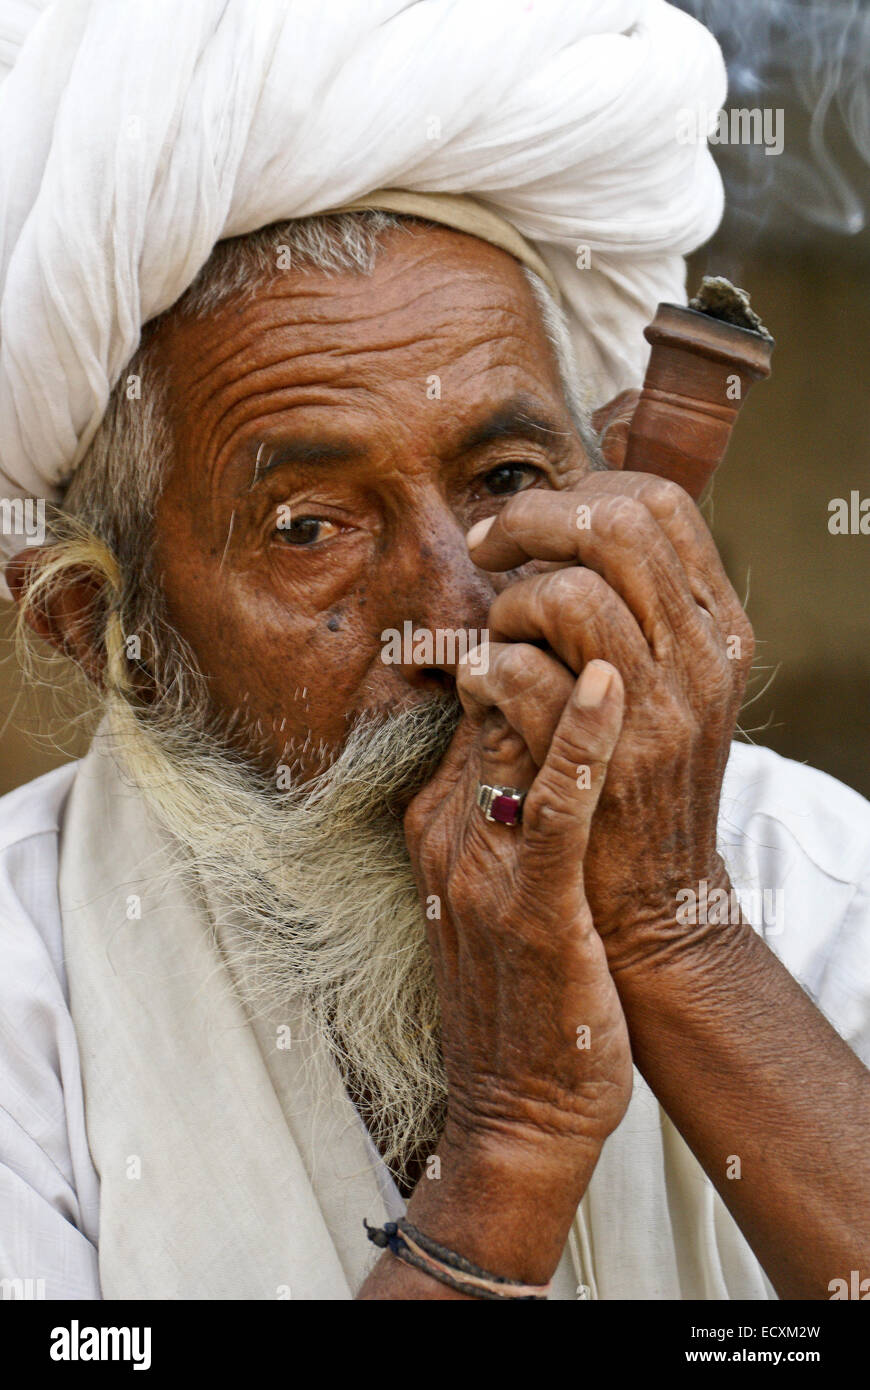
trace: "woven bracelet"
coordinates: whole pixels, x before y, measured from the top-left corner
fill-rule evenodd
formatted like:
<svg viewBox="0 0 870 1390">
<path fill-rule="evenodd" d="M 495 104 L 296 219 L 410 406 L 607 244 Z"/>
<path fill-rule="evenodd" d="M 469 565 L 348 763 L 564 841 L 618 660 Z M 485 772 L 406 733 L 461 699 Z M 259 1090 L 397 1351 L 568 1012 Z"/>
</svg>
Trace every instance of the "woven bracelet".
<svg viewBox="0 0 870 1390">
<path fill-rule="evenodd" d="M 464 1257 L 426 1236 L 405 1219 L 387 1223 L 383 1228 L 372 1227 L 364 1220 L 364 1226 L 369 1240 L 382 1249 L 389 1249 L 396 1257 L 459 1292 L 478 1299 L 495 1300 L 545 1301 L 551 1285 L 536 1286 L 494 1275 L 476 1266 Z"/>
</svg>

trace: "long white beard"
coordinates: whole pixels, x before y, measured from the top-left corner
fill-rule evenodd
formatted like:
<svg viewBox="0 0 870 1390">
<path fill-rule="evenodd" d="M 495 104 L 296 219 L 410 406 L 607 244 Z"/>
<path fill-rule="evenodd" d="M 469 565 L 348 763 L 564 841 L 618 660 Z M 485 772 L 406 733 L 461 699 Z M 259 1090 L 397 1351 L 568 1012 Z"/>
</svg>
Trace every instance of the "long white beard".
<svg viewBox="0 0 870 1390">
<path fill-rule="evenodd" d="M 245 1005 L 250 1011 L 271 1014 L 301 991 L 317 1034 L 337 1062 L 386 1161 L 400 1178 L 411 1155 L 434 1146 L 443 1123 L 446 1089 L 439 1040 L 439 1006 L 421 905 L 404 839 L 401 815 L 390 808 L 424 783 L 446 750 L 460 714 L 457 701 L 441 697 L 415 710 L 358 723 L 329 769 L 304 786 L 274 791 L 203 731 L 155 730 L 122 701 L 112 699 L 109 712 L 114 741 L 129 775 L 179 847 L 181 871 L 195 872 L 235 908 L 245 944 Z"/>
</svg>

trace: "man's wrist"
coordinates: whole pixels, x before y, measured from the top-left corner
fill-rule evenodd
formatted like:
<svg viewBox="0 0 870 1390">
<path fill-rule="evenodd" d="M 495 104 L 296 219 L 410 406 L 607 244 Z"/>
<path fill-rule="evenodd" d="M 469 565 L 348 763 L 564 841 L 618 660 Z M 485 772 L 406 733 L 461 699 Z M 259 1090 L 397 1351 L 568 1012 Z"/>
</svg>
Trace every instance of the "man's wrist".
<svg viewBox="0 0 870 1390">
<path fill-rule="evenodd" d="M 670 910 L 648 915 L 638 914 L 638 920 L 611 931 L 604 939 L 610 972 L 618 986 L 626 986 L 637 979 L 662 981 L 694 971 L 715 970 L 723 959 L 741 951 L 755 935 L 749 919 L 743 913 L 724 864 L 720 862 L 695 884 L 687 886 L 668 906 Z"/>
<path fill-rule="evenodd" d="M 421 1178 L 408 1207 L 409 1219 L 429 1236 L 494 1275 L 534 1284 L 547 1284 L 558 1265 L 577 1208 L 595 1168 L 601 1144 L 569 1144 L 543 1136 L 536 1142 L 531 1136 L 506 1138 L 451 1132 L 448 1126 L 436 1152 L 435 1176 Z"/>
</svg>

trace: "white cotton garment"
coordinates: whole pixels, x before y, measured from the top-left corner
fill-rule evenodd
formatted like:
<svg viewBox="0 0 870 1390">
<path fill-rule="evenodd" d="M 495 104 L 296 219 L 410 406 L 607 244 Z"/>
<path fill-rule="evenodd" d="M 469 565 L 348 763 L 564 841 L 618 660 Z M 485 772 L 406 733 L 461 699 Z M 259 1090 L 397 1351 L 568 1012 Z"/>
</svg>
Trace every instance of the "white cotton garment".
<svg viewBox="0 0 870 1390">
<path fill-rule="evenodd" d="M 142 326 L 181 297 L 219 241 L 285 219 L 325 212 L 385 188 L 473 197 L 513 225 L 540 253 L 561 289 L 590 405 L 599 405 L 624 387 L 639 385 L 649 350 L 642 333 L 660 301 L 685 302 L 684 256 L 713 234 L 722 213 L 723 189 L 700 121 L 695 134 L 680 113 L 719 110 L 727 91 L 724 64 L 716 41 L 704 27 L 663 0 L 174 0 L 57 0 L 45 8 L 19 0 L 0 0 L 0 171 L 0 497 L 57 500 L 104 414 L 109 394 L 137 346 Z M 22 546 L 19 536 L 0 536 L 7 554 Z"/>
<path fill-rule="evenodd" d="M 59 1298 L 349 1299 L 356 1293 L 375 1253 L 363 1237 L 362 1218 L 378 1223 L 401 1208 L 398 1198 L 331 1066 L 308 1045 L 301 1013 L 250 1022 L 231 990 L 232 940 L 215 936 L 208 902 L 163 873 L 171 850 L 97 739 L 87 757 L 0 799 L 0 1279 L 18 1281 L 19 1296 Z M 870 804 L 835 780 L 759 748 L 733 746 L 721 801 L 720 844 L 745 904 L 761 893 L 767 942 L 857 1054 L 870 1063 Z M 774 1292 L 719 1196 L 638 1074 L 626 1119 L 606 1144 L 578 1214 L 553 1286 L 556 1299 L 768 1299 Z M 278 1047 L 279 1028 L 289 1028 L 290 1047 Z M 127 915 L 138 895 L 142 916 Z"/>
</svg>

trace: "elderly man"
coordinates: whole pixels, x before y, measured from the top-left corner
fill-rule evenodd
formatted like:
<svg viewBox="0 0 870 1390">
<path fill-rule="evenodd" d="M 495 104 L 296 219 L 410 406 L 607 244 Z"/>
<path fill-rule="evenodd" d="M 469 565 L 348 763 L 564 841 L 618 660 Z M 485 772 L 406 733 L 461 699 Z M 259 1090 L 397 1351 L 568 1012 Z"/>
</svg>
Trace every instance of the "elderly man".
<svg viewBox="0 0 870 1390">
<path fill-rule="evenodd" d="M 659 298 L 682 294 L 682 254 L 712 231 L 721 205 L 710 156 L 673 138 L 677 108 L 723 101 L 721 60 L 709 34 L 659 0 L 568 3 L 297 5 L 271 0 L 170 6 L 82 1 L 52 6 L 29 33 L 2 92 L 0 132 L 21 132 L 3 177 L 0 445 L 8 501 L 50 500 L 44 545 L 5 538 L 25 657 L 45 643 L 85 673 L 101 720 L 87 757 L 6 797 L 1 806 L 0 1273 L 59 1298 L 827 1298 L 867 1275 L 870 1004 L 867 804 L 826 777 L 731 740 L 752 655 L 752 633 L 694 504 L 678 486 L 605 457 L 589 410 L 640 379 L 644 324 Z"/>
</svg>

